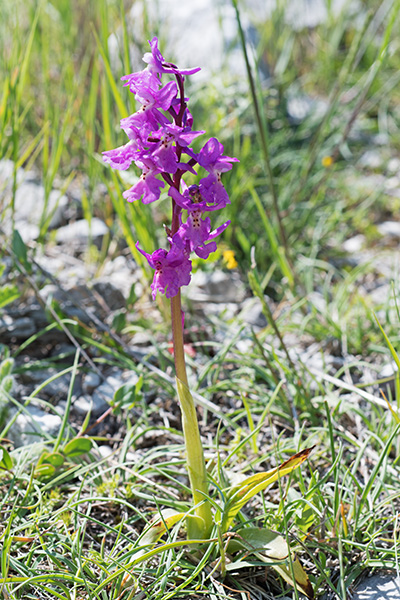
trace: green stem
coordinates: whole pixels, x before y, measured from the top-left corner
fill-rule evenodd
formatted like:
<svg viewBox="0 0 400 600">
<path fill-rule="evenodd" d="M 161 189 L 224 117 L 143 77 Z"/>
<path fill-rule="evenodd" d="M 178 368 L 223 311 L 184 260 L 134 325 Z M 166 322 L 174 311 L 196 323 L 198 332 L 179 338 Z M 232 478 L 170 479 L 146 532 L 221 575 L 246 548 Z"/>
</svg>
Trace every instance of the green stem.
<svg viewBox="0 0 400 600">
<path fill-rule="evenodd" d="M 194 517 L 188 517 L 187 524 L 188 539 L 205 539 L 209 537 L 213 523 L 210 502 L 204 498 L 209 494 L 207 473 L 194 402 L 188 386 L 184 353 L 181 303 L 180 292 L 171 301 L 171 312 L 177 388 L 182 414 L 182 426 L 185 442 L 187 466 L 194 506 L 196 505 Z"/>
<path fill-rule="evenodd" d="M 173 338 L 174 356 L 176 375 L 187 387 L 188 383 L 184 352 L 182 319 L 181 298 L 180 289 L 178 294 L 171 299 L 171 312 L 172 330 Z"/>
</svg>

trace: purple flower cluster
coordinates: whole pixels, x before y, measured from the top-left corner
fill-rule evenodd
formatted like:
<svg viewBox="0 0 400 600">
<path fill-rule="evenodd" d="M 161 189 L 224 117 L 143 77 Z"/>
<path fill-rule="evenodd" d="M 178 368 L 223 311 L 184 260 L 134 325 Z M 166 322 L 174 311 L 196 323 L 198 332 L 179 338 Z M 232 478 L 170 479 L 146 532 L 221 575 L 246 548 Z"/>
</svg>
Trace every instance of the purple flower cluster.
<svg viewBox="0 0 400 600">
<path fill-rule="evenodd" d="M 196 73 L 200 68 L 179 69 L 173 64 L 165 61 L 158 48 L 158 40 L 155 36 L 150 42 L 151 52 L 145 54 L 143 60 L 148 64 L 145 69 L 122 78 L 141 106 L 137 112 L 121 121 L 121 127 L 129 137 L 129 142 L 123 146 L 103 153 L 104 161 L 116 169 L 127 170 L 132 162 L 143 171 L 138 181 L 122 195 L 129 201 L 142 200 L 146 205 L 159 199 L 162 189 L 168 184 L 173 209 L 171 229 L 167 229 L 168 233 L 169 250 L 159 249 L 150 255 L 138 248 L 155 272 L 152 288 L 154 300 L 158 290 L 169 298 L 176 296 L 182 285 L 188 285 L 191 277 L 191 251 L 205 260 L 216 248 L 215 238 L 229 225 L 229 221 L 212 231 L 210 218 L 205 213 L 221 209 L 229 203 L 229 198 L 221 180 L 221 174 L 230 170 L 237 159 L 223 155 L 223 145 L 215 138 L 210 138 L 197 154 L 189 147 L 194 139 L 205 132 L 192 130 L 193 119 L 187 107 L 187 99 L 184 93 L 184 76 Z M 207 175 L 199 180 L 198 184 L 187 186 L 182 178 L 187 172 L 197 176 L 196 165 L 204 169 Z M 162 85 L 162 74 L 172 75 L 176 79 Z"/>
</svg>

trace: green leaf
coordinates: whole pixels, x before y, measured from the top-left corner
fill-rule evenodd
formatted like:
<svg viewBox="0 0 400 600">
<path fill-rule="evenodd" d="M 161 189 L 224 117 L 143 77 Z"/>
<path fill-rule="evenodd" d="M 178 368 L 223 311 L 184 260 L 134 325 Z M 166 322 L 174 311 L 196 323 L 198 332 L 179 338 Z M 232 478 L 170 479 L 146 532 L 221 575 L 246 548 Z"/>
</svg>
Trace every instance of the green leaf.
<svg viewBox="0 0 400 600">
<path fill-rule="evenodd" d="M 19 291 L 17 286 L 12 284 L 4 284 L 0 289 L 0 308 L 4 308 L 3 307 L 17 299 L 20 295 Z"/>
<path fill-rule="evenodd" d="M 28 260 L 27 246 L 25 244 L 21 236 L 17 230 L 14 229 L 12 239 L 12 249 L 16 257 L 19 261 L 25 268 L 29 272 L 31 272 L 31 265 Z"/>
<path fill-rule="evenodd" d="M 164 509 L 154 518 L 150 527 L 143 536 L 140 541 L 141 546 L 155 544 L 166 531 L 171 528 L 180 520 L 186 516 L 186 513 L 182 512 L 177 512 L 172 509 Z"/>
<path fill-rule="evenodd" d="M 67 443 L 63 450 L 64 454 L 70 458 L 79 456 L 88 452 L 92 449 L 93 441 L 89 438 L 75 438 Z"/>
<path fill-rule="evenodd" d="M 308 598 L 313 599 L 314 597 L 314 591 L 309 579 L 301 564 L 297 558 L 292 561 L 293 575 L 290 566 L 285 564 L 279 565 L 278 564 L 271 566 L 284 580 L 295 588 L 300 589 L 301 592 L 305 594 Z"/>
<path fill-rule="evenodd" d="M 11 470 L 13 467 L 13 462 L 11 457 L 8 451 L 2 446 L 0 446 L 0 469 Z"/>
<path fill-rule="evenodd" d="M 91 415 L 93 404 L 92 399 L 90 402 L 90 406 L 88 412 L 87 412 L 83 422 L 80 429 L 80 435 L 81 435 L 85 432 L 89 425 Z"/>
<path fill-rule="evenodd" d="M 1 379 L 11 374 L 14 364 L 14 359 L 12 358 L 5 358 L 0 364 L 0 379 Z"/>
<path fill-rule="evenodd" d="M 282 561 L 288 558 L 290 551 L 285 539 L 276 532 L 268 529 L 263 529 L 255 527 L 242 528 L 235 532 L 235 537 L 229 542 L 228 549 L 228 553 L 233 553 L 239 550 L 244 549 L 251 551 L 251 553 L 262 554 L 263 558 L 269 559 L 272 561 Z"/>
<path fill-rule="evenodd" d="M 57 468 L 63 465 L 65 459 L 64 458 L 60 453 L 56 452 L 54 453 L 50 453 L 45 455 L 43 459 L 43 462 L 48 463 L 52 465 Z"/>
<path fill-rule="evenodd" d="M 272 568 L 288 583 L 299 590 L 311 599 L 314 597 L 314 592 L 308 577 L 298 559 L 292 560 L 292 568 L 288 561 L 290 549 L 284 538 L 276 532 L 267 529 L 263 529 L 252 527 L 239 529 L 236 533 L 236 537 L 229 542 L 228 548 L 228 552 L 233 553 L 243 549 L 247 550 L 245 557 L 241 557 L 227 565 L 227 570 L 233 570 L 253 566 L 251 561 L 243 560 L 250 553 L 255 555 L 257 559 L 267 564 Z"/>
<path fill-rule="evenodd" d="M 56 471 L 56 467 L 54 465 L 47 463 L 42 463 L 35 468 L 34 475 L 37 479 L 48 477 L 50 477 L 54 475 Z"/>
<path fill-rule="evenodd" d="M 223 534 L 227 531 L 234 518 L 244 505 L 255 495 L 276 481 L 281 477 L 285 476 L 298 467 L 307 459 L 313 448 L 309 448 L 297 453 L 279 466 L 269 471 L 252 475 L 239 484 L 235 485 L 227 491 L 227 501 L 223 510 L 221 526 Z"/>
<path fill-rule="evenodd" d="M 131 409 L 135 405 L 137 392 L 136 391 L 137 384 L 135 385 L 130 384 L 126 383 L 116 390 L 111 404 L 116 407 L 121 408 Z"/>
</svg>

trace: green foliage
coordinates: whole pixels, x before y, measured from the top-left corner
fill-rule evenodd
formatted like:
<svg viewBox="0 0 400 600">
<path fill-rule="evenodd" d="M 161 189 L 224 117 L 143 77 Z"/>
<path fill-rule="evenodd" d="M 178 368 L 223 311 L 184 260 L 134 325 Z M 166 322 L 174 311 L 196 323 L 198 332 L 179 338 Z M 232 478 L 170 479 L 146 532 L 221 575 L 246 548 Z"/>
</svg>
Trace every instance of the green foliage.
<svg viewBox="0 0 400 600">
<path fill-rule="evenodd" d="M 0 309 L 4 308 L 5 306 L 19 298 L 20 294 L 18 287 L 14 284 L 0 284 Z M 5 265 L 0 263 L 0 279 L 3 274 L 5 269 Z"/>
<path fill-rule="evenodd" d="M 355 20 L 348 2 L 338 16 L 328 7 L 328 19 L 316 28 L 294 31 L 284 21 L 285 2 L 279 2 L 265 23 L 255 23 L 261 43 L 248 58 L 248 82 L 234 82 L 223 73 L 191 91 L 197 124 L 223 141 L 227 155 L 240 156 L 241 163 L 223 178 L 233 204 L 225 210 L 233 225 L 224 232 L 224 248 L 233 250 L 241 272 L 266 317 L 265 325 L 252 334 L 242 317 L 211 314 L 200 325 L 216 339 L 195 338 L 196 359 L 190 362 L 194 401 L 200 406 L 210 487 L 198 502 L 209 502 L 218 522 L 206 543 L 183 539 L 183 525 L 191 519 L 182 441 L 174 417 L 172 365 L 165 330 L 148 315 L 133 288 L 129 304 L 132 314 L 116 314 L 109 333 L 64 318 L 55 302 L 53 306 L 61 321 L 48 309 L 49 326 L 10 352 L 1 345 L 0 372 L 0 472 L 1 554 L 0 596 L 14 598 L 107 599 L 196 597 L 231 598 L 234 588 L 244 597 L 265 594 L 264 567 L 271 566 L 300 593 L 343 597 L 364 568 L 396 568 L 399 551 L 398 531 L 400 390 L 398 373 L 378 380 L 381 364 L 389 359 L 398 364 L 399 316 L 396 305 L 397 283 L 392 294 L 373 299 L 369 292 L 379 276 L 369 263 L 355 265 L 342 248 L 343 240 L 364 233 L 369 250 L 385 243 L 375 225 L 384 219 L 398 220 L 399 199 L 370 179 L 388 175 L 388 161 L 399 153 L 399 53 L 393 33 L 398 29 L 398 2 L 371 1 Z M 121 195 L 137 174 L 117 175 L 102 163 L 100 152 L 125 142 L 115 123 L 135 108 L 131 96 L 118 78 L 134 70 L 129 57 L 130 32 L 123 0 L 39 2 L 17 0 L 0 8 L 0 157 L 14 160 L 10 205 L 2 209 L 1 220 L 13 219 L 18 167 L 35 168 L 45 184 L 45 206 L 40 218 L 40 243 L 31 248 L 15 229 L 1 250 L 11 247 L 15 278 L 0 286 L 0 310 L 32 291 L 24 273 L 36 278 L 33 255 L 48 237 L 47 229 L 52 213 L 46 204 L 56 180 L 62 181 L 60 196 L 73 180 L 80 190 L 84 218 L 102 217 L 112 232 L 103 249 L 87 253 L 98 266 L 126 243 L 139 264 L 136 241 L 149 252 L 159 244 L 157 230 L 165 215 L 157 216 L 150 206 L 126 205 Z M 86 436 L 91 420 L 90 410 L 77 429 L 72 419 L 73 380 L 81 374 L 82 354 L 64 368 L 54 361 L 59 373 L 38 386 L 28 399 L 12 398 L 14 375 L 49 366 L 45 359 L 22 361 L 51 331 L 64 325 L 96 365 L 136 370 L 140 381 L 119 388 L 110 403 L 118 427 L 111 460 L 100 454 L 98 445 L 112 443 L 107 436 Z M 72 374 L 60 431 L 25 448 L 15 448 L 7 437 L 12 425 L 4 409 L 12 400 L 22 412 L 33 399 L 52 412 L 53 406 L 40 398 L 48 383 L 64 373 Z M 129 335 L 142 329 L 155 339 L 158 346 L 138 364 L 129 351 Z M 358 159 L 374 142 L 378 133 L 387 136 L 382 168 L 361 168 Z M 294 469 L 281 480 L 282 462 L 316 444 L 309 468 Z M 316 102 L 304 119 L 294 122 L 288 109 L 292 97 Z M 107 40 L 117 30 L 121 31 L 120 61 L 111 61 Z M 261 59 L 266 61 L 271 75 L 267 87 L 257 80 Z M 286 593 L 285 584 L 268 575 L 267 583 L 276 597 Z M 313 347 L 321 365 L 303 364 L 303 354 Z M 204 268 L 224 267 L 220 255 Z M 307 555 L 308 582 L 299 563 Z M 245 472 L 242 482 L 229 485 L 231 477 Z M 159 37 L 169 36 L 164 24 L 159 23 Z M 242 21 L 245 3 L 236 1 Z M 169 406 L 161 417 L 160 399 Z M 255 574 L 249 585 L 248 568 Z M 379 397 L 383 385 L 387 399 Z"/>
</svg>

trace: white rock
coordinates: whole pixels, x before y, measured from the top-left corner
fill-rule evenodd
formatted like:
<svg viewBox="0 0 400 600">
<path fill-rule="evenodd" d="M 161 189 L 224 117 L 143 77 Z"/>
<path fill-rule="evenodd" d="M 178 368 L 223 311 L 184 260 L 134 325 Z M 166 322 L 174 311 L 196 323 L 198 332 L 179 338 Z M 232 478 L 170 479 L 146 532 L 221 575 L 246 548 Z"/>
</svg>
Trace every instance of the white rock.
<svg viewBox="0 0 400 600">
<path fill-rule="evenodd" d="M 109 408 L 111 400 L 112 400 L 117 389 L 123 385 L 122 372 L 117 370 L 114 375 L 110 375 L 107 379 L 96 388 L 92 396 L 86 395 L 79 397 L 74 403 L 74 410 L 79 414 L 83 416 L 86 415 L 91 405 L 92 405 L 91 415 L 94 417 L 99 417 Z"/>
<path fill-rule="evenodd" d="M 57 415 L 47 413 L 39 407 L 31 405 L 27 407 L 26 412 L 21 412 L 16 419 L 9 431 L 7 435 L 14 443 L 16 447 L 19 447 L 35 443 L 46 439 L 46 434 L 52 437 L 56 436 L 61 425 L 61 418 Z M 8 410 L 8 419 L 12 418 L 18 410 L 13 407 Z"/>
<path fill-rule="evenodd" d="M 76 413 L 84 418 L 91 408 L 91 416 L 95 418 L 100 416 L 107 410 L 109 406 L 107 402 L 102 395 L 96 394 L 96 392 L 91 396 L 87 395 L 81 396 L 75 400 L 73 404 L 73 408 Z"/>
<path fill-rule="evenodd" d="M 360 251 L 365 243 L 366 239 L 364 235 L 363 234 L 359 234 L 357 235 L 352 237 L 348 239 L 343 242 L 342 247 L 345 251 L 351 254 Z"/>
<path fill-rule="evenodd" d="M 98 245 L 101 244 L 103 238 L 109 231 L 105 223 L 96 217 L 91 220 L 90 225 L 87 220 L 83 219 L 59 228 L 56 233 L 56 241 L 59 243 L 81 245 L 87 245 L 90 239 Z"/>
<path fill-rule="evenodd" d="M 108 457 L 109 456 L 113 453 L 113 449 L 110 446 L 106 445 L 102 445 L 98 447 L 98 451 L 101 457 L 104 458 Z"/>
<path fill-rule="evenodd" d="M 197 301 L 205 301 L 215 303 L 238 303 L 242 302 L 245 296 L 245 288 L 237 273 L 232 272 L 226 272 L 219 270 L 215 270 L 211 272 L 198 271 L 193 274 L 191 284 L 187 290 L 187 295 L 189 299 Z M 186 292 L 186 287 L 183 291 Z"/>
<path fill-rule="evenodd" d="M 89 394 L 93 392 L 101 383 L 101 377 L 95 372 L 90 371 L 86 374 L 83 381 L 82 386 L 84 393 Z"/>
<path fill-rule="evenodd" d="M 395 175 L 395 176 L 388 177 L 385 182 L 385 187 L 388 191 L 393 193 L 393 191 L 398 190 L 399 187 L 400 189 L 400 180 L 399 176 Z"/>
<path fill-rule="evenodd" d="M 400 600 L 400 577 L 395 575 L 395 573 L 376 573 L 370 577 L 366 578 L 356 589 L 352 596 L 352 600 Z"/>
<path fill-rule="evenodd" d="M 52 190 L 49 195 L 46 202 L 45 195 L 45 191 L 43 185 L 31 180 L 25 180 L 18 185 L 15 197 L 15 204 L 14 206 L 16 227 L 24 241 L 28 242 L 38 237 L 43 213 L 45 212 L 46 218 L 51 216 L 49 228 L 54 228 L 59 226 L 63 221 L 63 216 L 69 201 L 66 196 L 61 194 L 59 190 Z M 6 220 L 5 225 L 6 232 L 10 232 L 11 223 Z"/>
<path fill-rule="evenodd" d="M 397 239 L 400 238 L 400 222 L 396 221 L 386 221 L 380 224 L 376 227 L 381 235 Z"/>
<path fill-rule="evenodd" d="M 186 3 L 179 0 L 146 0 L 146 3 L 134 2 L 128 17 L 129 27 L 133 39 L 138 40 L 143 48 L 146 44 L 143 34 L 144 29 L 143 24 L 145 20 L 150 31 L 158 30 L 157 24 L 162 23 L 164 30 L 168 32 L 166 39 L 160 39 L 159 47 L 166 60 L 175 62 L 181 68 L 200 66 L 202 70 L 191 77 L 192 83 L 207 82 L 214 73 L 220 78 L 223 70 L 231 79 L 246 80 L 246 70 L 242 52 L 237 40 L 237 23 L 234 9 L 230 1 L 225 0 L 217 2 L 213 0 L 192 0 Z M 246 40 L 253 36 L 255 46 L 259 41 L 249 19 L 249 12 L 253 14 L 254 20 L 260 21 L 266 14 L 267 5 L 273 6 L 274 2 L 262 2 L 255 0 L 247 0 L 246 4 L 247 10 L 241 13 L 242 25 L 246 33 Z M 141 59 L 143 53 L 136 48 L 132 48 L 132 59 L 139 69 L 145 66 Z M 110 54 L 117 58 L 118 34 L 109 39 Z"/>
<path fill-rule="evenodd" d="M 378 169 L 384 165 L 384 159 L 381 152 L 376 149 L 369 149 L 362 155 L 358 162 L 360 166 L 373 169 Z"/>
<path fill-rule="evenodd" d="M 3 329 L 5 323 L 9 320 L 9 324 L 4 332 L 4 339 L 9 339 L 13 338 L 20 339 L 26 339 L 35 333 L 36 329 L 34 321 L 28 317 L 23 317 L 13 320 L 6 314 L 2 320 L 1 318 L 0 326 L 0 330 Z"/>
<path fill-rule="evenodd" d="M 400 173 L 400 158 L 394 157 L 388 161 L 387 165 L 387 169 L 388 173 L 395 175 L 395 174 Z"/>
<path fill-rule="evenodd" d="M 93 289 L 101 296 L 108 307 L 112 310 L 117 310 L 121 308 L 125 307 L 125 299 L 120 289 L 108 280 L 108 279 L 97 279 L 93 284 Z"/>
</svg>

